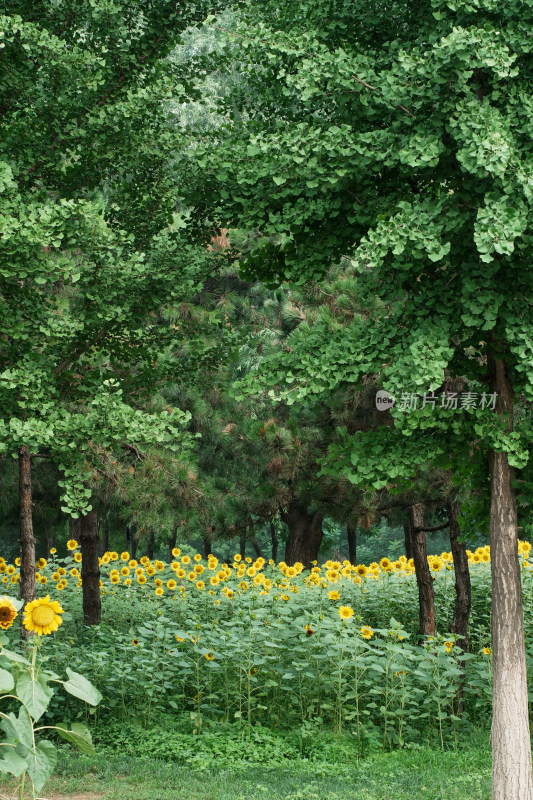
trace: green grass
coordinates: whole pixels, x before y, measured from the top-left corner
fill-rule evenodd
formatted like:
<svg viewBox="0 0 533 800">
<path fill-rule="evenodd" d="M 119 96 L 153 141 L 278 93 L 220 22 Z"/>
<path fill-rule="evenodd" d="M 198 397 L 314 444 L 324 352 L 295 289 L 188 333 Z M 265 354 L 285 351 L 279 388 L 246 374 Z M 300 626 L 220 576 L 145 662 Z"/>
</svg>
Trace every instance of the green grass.
<svg viewBox="0 0 533 800">
<path fill-rule="evenodd" d="M 138 759 L 119 757 L 77 757 L 70 751 L 62 753 L 56 774 L 41 794 L 53 800 L 57 797 L 68 798 L 83 794 L 108 800 L 387 800 L 487 800 L 490 796 L 490 754 L 486 741 L 461 750 L 445 752 L 424 747 L 417 747 L 397 752 L 376 754 L 351 766 L 296 761 L 293 767 L 253 766 L 197 772 L 186 767 L 150 760 L 149 753 Z"/>
</svg>

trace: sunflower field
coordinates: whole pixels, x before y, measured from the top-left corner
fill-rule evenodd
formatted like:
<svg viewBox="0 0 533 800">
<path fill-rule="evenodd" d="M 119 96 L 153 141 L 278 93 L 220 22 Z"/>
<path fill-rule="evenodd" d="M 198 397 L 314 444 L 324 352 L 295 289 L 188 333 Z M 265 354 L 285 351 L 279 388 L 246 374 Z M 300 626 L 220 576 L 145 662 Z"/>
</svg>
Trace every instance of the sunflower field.
<svg viewBox="0 0 533 800">
<path fill-rule="evenodd" d="M 195 735 L 215 724 L 232 724 L 248 735 L 258 727 L 285 730 L 321 729 L 352 735 L 360 753 L 369 747 L 389 749 L 422 739 L 443 746 L 456 738 L 459 723 L 484 727 L 490 719 L 491 695 L 490 604 L 490 551 L 487 546 L 469 553 L 473 599 L 469 653 L 463 654 L 448 631 L 454 600 L 454 572 L 450 553 L 427 557 L 434 577 L 439 635 L 422 640 L 417 636 L 417 591 L 413 564 L 403 556 L 394 562 L 385 557 L 369 565 L 329 561 L 306 572 L 301 564 L 290 566 L 235 555 L 232 564 L 175 549 L 171 563 L 142 557 L 138 562 L 127 552 L 106 552 L 101 559 L 103 624 L 84 629 L 81 612 L 81 555 L 76 541 L 70 540 L 67 557 L 38 561 L 37 581 L 46 602 L 60 602 L 65 611 L 54 635 L 43 637 L 40 654 L 49 669 L 60 672 L 70 668 L 85 675 L 104 697 L 98 708 L 81 707 L 60 695 L 50 704 L 50 716 L 90 722 L 97 738 L 109 720 L 122 724 L 134 722 L 148 728 L 163 714 L 175 719 Z M 519 542 L 527 620 L 531 618 L 533 581 L 528 542 Z M 0 559 L 0 578 L 8 595 L 18 582 L 18 565 Z M 166 758 L 174 756 L 168 735 L 154 753 Z M 533 629 L 526 623 L 530 659 L 533 654 Z M 460 712 L 455 701 L 460 686 L 463 694 Z"/>
</svg>

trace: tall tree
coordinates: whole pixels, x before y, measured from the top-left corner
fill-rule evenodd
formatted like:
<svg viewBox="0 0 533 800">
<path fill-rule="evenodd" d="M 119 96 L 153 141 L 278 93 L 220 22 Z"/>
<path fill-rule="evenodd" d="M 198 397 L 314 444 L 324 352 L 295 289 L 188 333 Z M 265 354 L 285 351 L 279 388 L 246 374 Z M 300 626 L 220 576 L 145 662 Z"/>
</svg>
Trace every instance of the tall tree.
<svg viewBox="0 0 533 800">
<path fill-rule="evenodd" d="M 206 206 L 217 186 L 219 222 L 261 230 L 265 244 L 248 260 L 247 273 L 274 285 L 284 280 L 302 282 L 317 277 L 344 254 L 348 256 L 359 285 L 359 306 L 371 309 L 342 328 L 332 328 L 327 314 L 313 327 L 300 326 L 272 373 L 274 382 L 294 399 L 327 394 L 344 382 L 360 384 L 368 374 L 380 372 L 383 386 L 398 402 L 390 413 L 395 425 L 377 435 L 347 435 L 342 445 L 331 448 L 330 475 L 341 472 L 379 488 L 400 473 L 415 475 L 417 451 L 434 463 L 445 461 L 458 467 L 473 457 L 485 459 L 490 477 L 494 681 L 493 800 L 533 800 L 520 578 L 517 551 L 517 515 L 512 471 L 525 467 L 531 444 L 531 430 L 513 422 L 513 397 L 533 398 L 533 313 L 527 299 L 533 290 L 532 253 L 529 115 L 532 78 L 531 8 L 523 3 L 456 2 L 332 4 L 294 1 L 282 4 L 248 2 L 229 37 L 247 45 L 240 49 L 247 89 L 249 117 L 230 127 L 219 149 L 196 149 L 196 176 L 201 168 L 209 184 Z M 458 394 L 449 382 L 461 376 L 467 381 Z"/>
</svg>

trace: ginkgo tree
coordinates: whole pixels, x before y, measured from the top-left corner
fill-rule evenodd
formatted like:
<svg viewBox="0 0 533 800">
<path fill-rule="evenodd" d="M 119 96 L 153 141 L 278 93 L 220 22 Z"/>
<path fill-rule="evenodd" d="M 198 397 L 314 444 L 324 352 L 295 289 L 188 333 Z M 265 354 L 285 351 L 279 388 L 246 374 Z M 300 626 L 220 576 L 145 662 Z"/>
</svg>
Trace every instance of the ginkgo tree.
<svg viewBox="0 0 533 800">
<path fill-rule="evenodd" d="M 517 552 L 517 513 L 514 471 L 525 467 L 532 443 L 528 415 L 513 419 L 517 396 L 526 409 L 533 399 L 532 231 L 530 209 L 533 187 L 531 168 L 531 3 L 496 4 L 493 0 L 429 0 L 421 3 L 371 2 L 343 4 L 291 1 L 281 4 L 248 2 L 240 12 L 239 24 L 227 31 L 227 56 L 237 52 L 246 89 L 239 95 L 240 114 L 226 125 L 218 147 L 195 148 L 191 197 L 204 202 L 221 224 L 261 231 L 262 241 L 243 271 L 273 286 L 283 281 L 303 282 L 317 279 L 342 256 L 348 257 L 359 280 L 359 311 L 348 325 L 337 324 L 326 311 L 313 326 L 301 325 L 293 335 L 289 349 L 272 364 L 269 381 L 277 395 L 308 402 L 379 372 L 383 388 L 395 397 L 394 427 L 345 437 L 323 469 L 350 475 L 355 483 L 371 482 L 377 489 L 396 477 L 412 475 L 427 462 L 457 468 L 471 460 L 483 463 L 490 504 L 494 661 L 493 800 L 531 800 L 533 796 L 520 573 Z M 451 390 L 457 379 L 465 380 L 461 392 Z M 236 99 L 221 104 L 227 115 Z"/>
<path fill-rule="evenodd" d="M 42 453 L 54 459 L 63 474 L 63 511 L 91 522 L 89 481 L 97 448 L 110 449 L 124 442 L 168 442 L 179 449 L 187 416 L 178 410 L 150 414 L 143 411 L 142 396 L 168 373 L 168 362 L 159 363 L 159 355 L 178 335 L 160 316 L 161 305 L 179 301 L 201 282 L 208 258 L 204 245 L 197 247 L 179 213 L 179 186 L 172 154 L 183 145 L 184 130 L 169 124 L 166 105 L 194 95 L 192 77 L 199 67 L 194 58 L 178 61 L 167 58 L 188 26 L 199 23 L 215 5 L 198 2 L 105 2 L 33 3 L 15 0 L 4 5 L 0 23 L 2 74 L 0 81 L 0 212 L 2 223 L 0 242 L 0 452 L 20 458 L 21 556 L 21 594 L 28 601 L 35 594 L 34 543 L 31 519 L 31 459 Z M 97 590 L 97 551 L 93 546 L 91 563 L 84 559 Z"/>
</svg>

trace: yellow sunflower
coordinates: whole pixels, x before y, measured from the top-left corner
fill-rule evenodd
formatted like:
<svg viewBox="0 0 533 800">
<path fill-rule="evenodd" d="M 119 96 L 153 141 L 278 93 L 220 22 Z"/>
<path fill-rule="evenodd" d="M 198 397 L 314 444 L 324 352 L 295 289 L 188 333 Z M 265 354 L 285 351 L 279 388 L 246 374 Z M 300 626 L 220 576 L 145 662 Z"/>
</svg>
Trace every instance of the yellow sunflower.
<svg viewBox="0 0 533 800">
<path fill-rule="evenodd" d="M 363 638 L 368 640 L 371 639 L 374 634 L 374 632 L 372 628 L 368 626 L 362 626 L 360 630 L 360 634 Z"/>
<path fill-rule="evenodd" d="M 81 563 L 82 559 L 82 555 L 81 552 L 78 552 L 74 554 L 74 561 L 77 563 Z"/>
<path fill-rule="evenodd" d="M 339 615 L 342 620 L 347 620 L 351 618 L 354 614 L 354 609 L 349 606 L 341 606 L 338 610 Z"/>
<path fill-rule="evenodd" d="M 67 541 L 67 545 L 66 545 L 68 550 L 73 551 L 77 549 L 78 547 L 78 543 L 75 539 L 71 539 Z"/>
<path fill-rule="evenodd" d="M 60 615 L 65 612 L 57 601 L 51 601 L 49 594 L 46 597 L 37 599 L 27 604 L 24 610 L 24 617 L 23 624 L 26 629 L 39 635 L 47 635 L 57 630 L 62 623 L 62 618 Z"/>
<path fill-rule="evenodd" d="M 333 590 L 329 592 L 328 596 L 330 600 L 334 600 L 335 601 L 340 599 L 340 595 L 338 591 L 334 590 Z"/>
<path fill-rule="evenodd" d="M 17 615 L 17 612 L 11 600 L 6 595 L 2 598 L 0 598 L 0 629 L 5 630 L 11 627 L 12 624 Z"/>
</svg>

